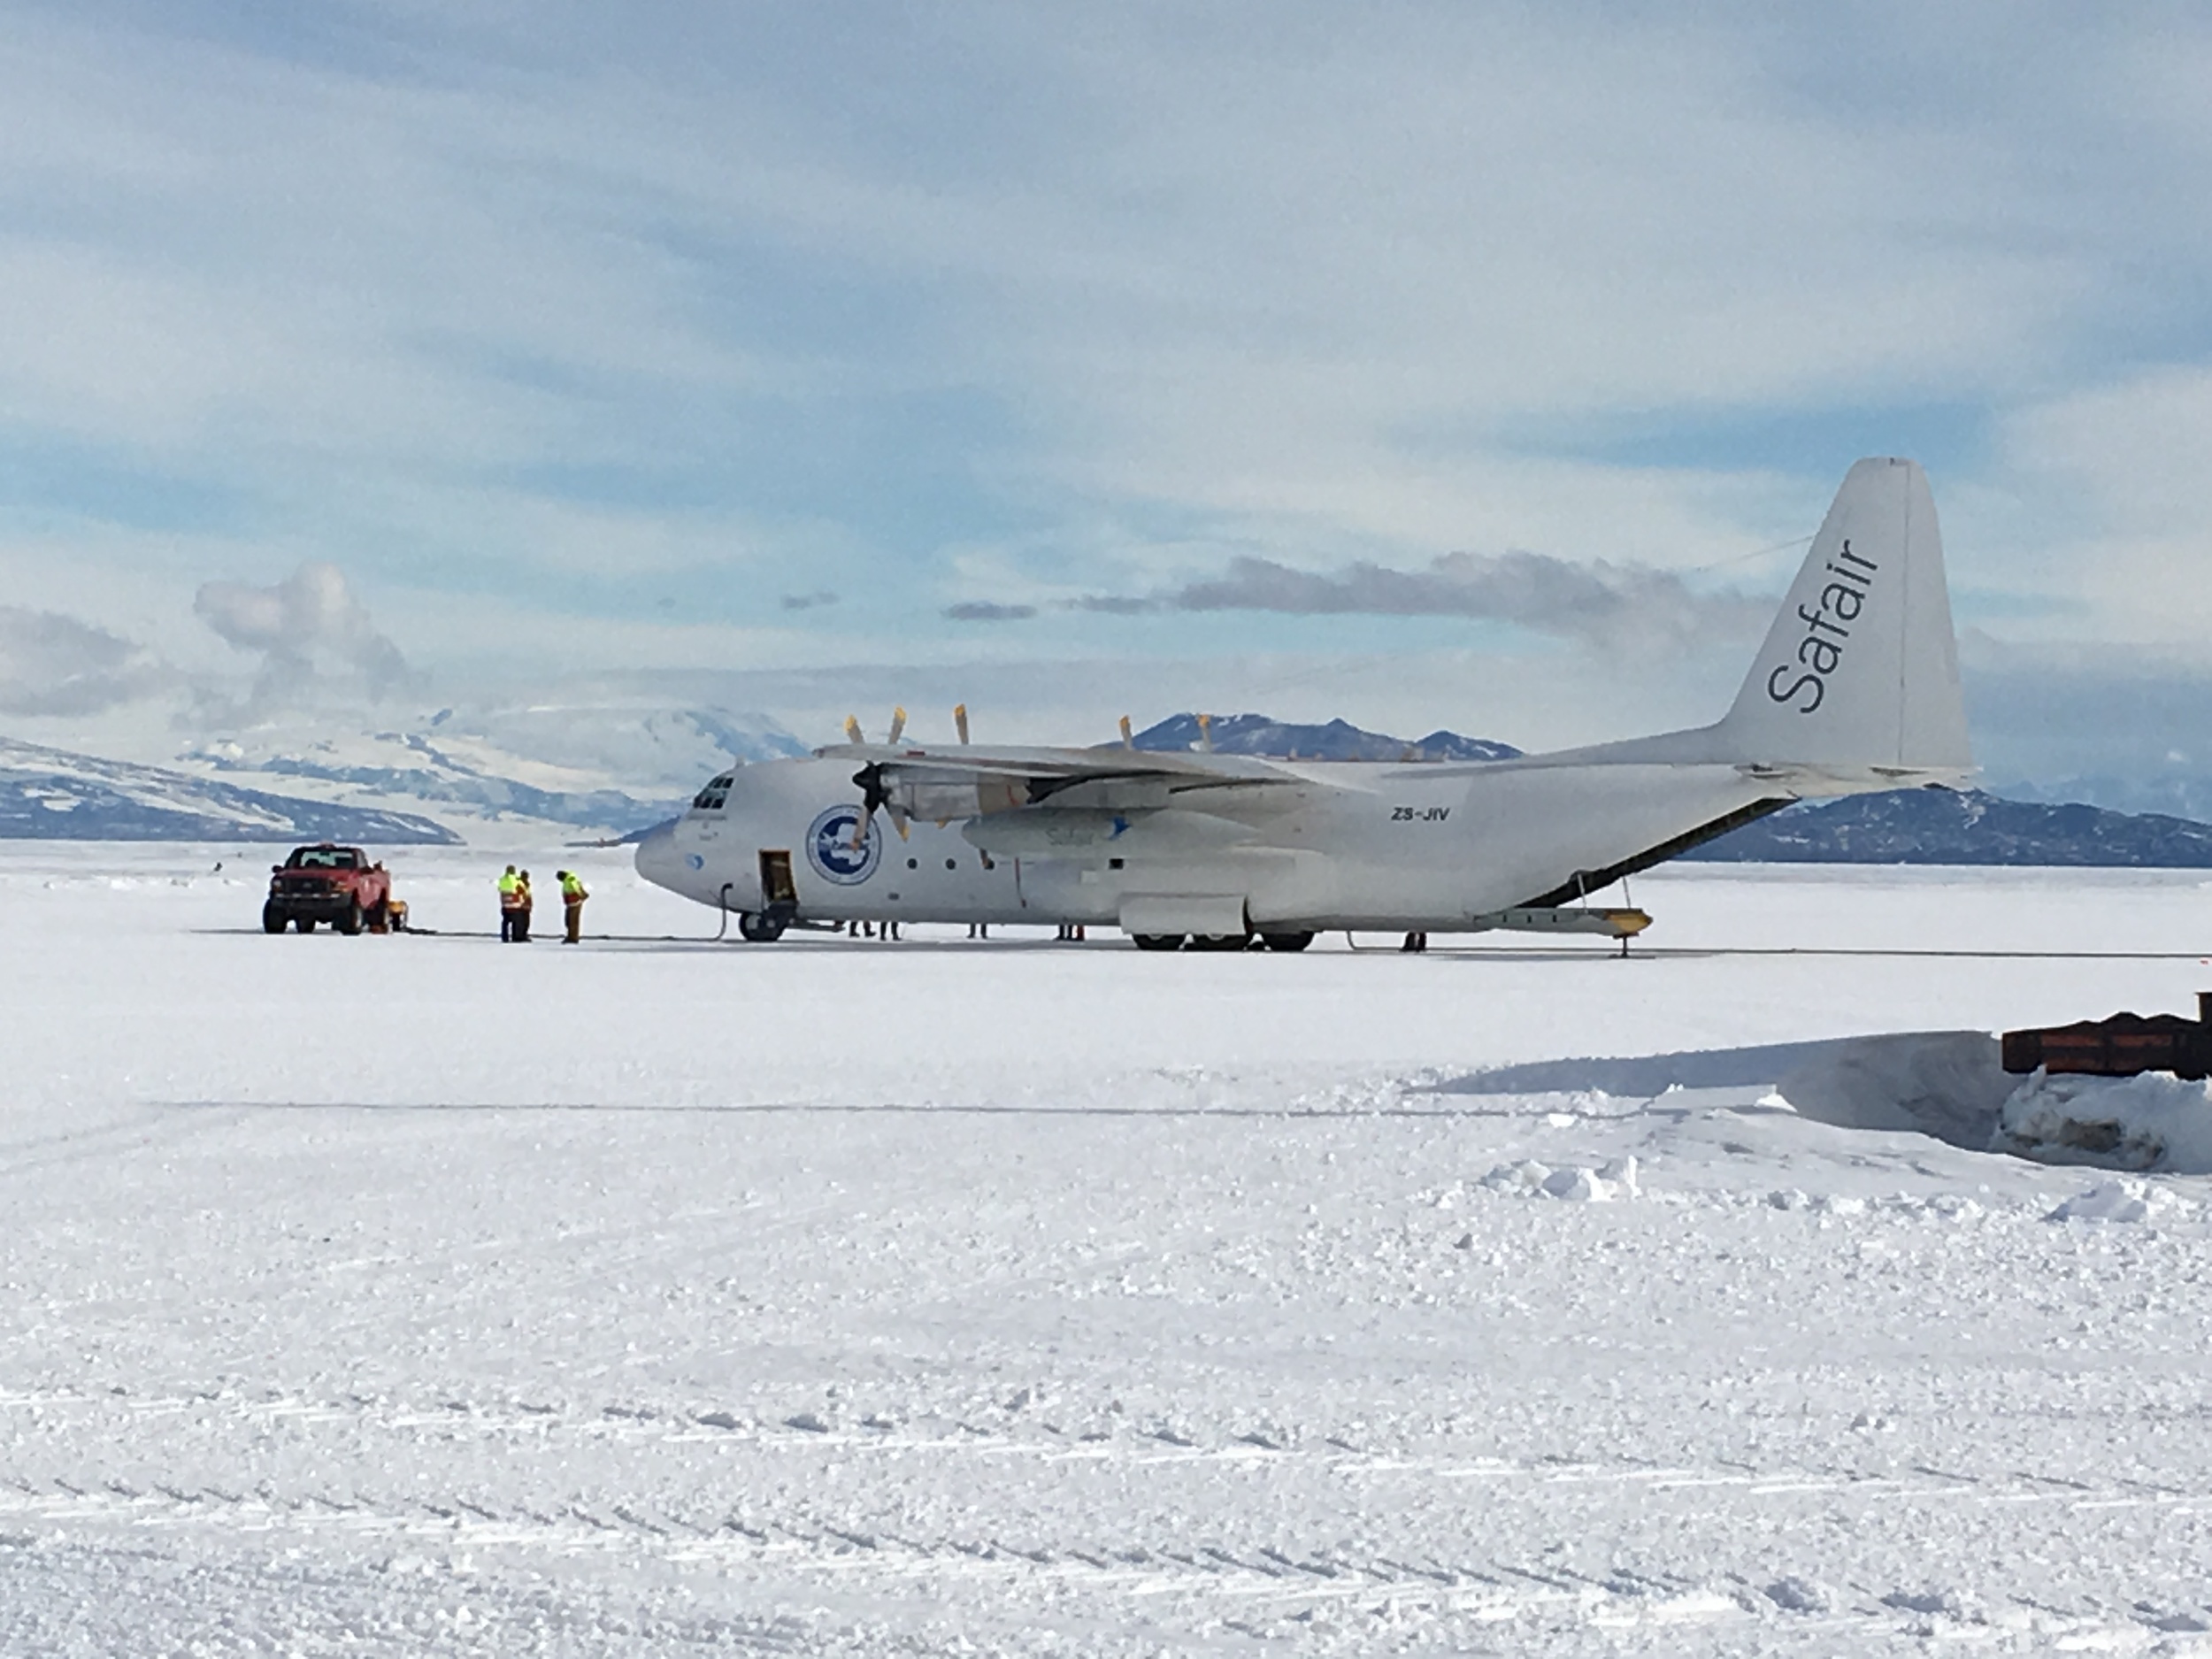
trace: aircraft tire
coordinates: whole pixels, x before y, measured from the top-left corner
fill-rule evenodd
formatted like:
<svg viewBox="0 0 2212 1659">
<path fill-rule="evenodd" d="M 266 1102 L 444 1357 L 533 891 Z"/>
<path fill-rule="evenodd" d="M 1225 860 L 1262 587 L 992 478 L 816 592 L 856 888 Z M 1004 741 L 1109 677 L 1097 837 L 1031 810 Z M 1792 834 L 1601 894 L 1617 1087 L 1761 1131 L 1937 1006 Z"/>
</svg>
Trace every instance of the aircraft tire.
<svg viewBox="0 0 2212 1659">
<path fill-rule="evenodd" d="M 1316 936 L 1312 930 L 1286 933 L 1263 933 L 1260 935 L 1262 942 L 1268 950 L 1276 952 L 1294 953 L 1303 951 L 1311 944 Z"/>
<path fill-rule="evenodd" d="M 1225 952 L 1243 950 L 1248 948 L 1252 936 L 1248 933 L 1242 934 L 1219 935 L 1193 935 L 1188 947 L 1193 950 Z"/>
<path fill-rule="evenodd" d="M 756 913 L 745 912 L 740 914 L 738 926 L 741 937 L 750 942 L 771 943 L 779 940 L 785 930 L 782 923 L 771 920 Z"/>
<path fill-rule="evenodd" d="M 1184 943 L 1184 935 L 1150 935 L 1138 934 L 1132 937 L 1138 949 L 1154 951 L 1171 951 L 1180 949 Z"/>
</svg>

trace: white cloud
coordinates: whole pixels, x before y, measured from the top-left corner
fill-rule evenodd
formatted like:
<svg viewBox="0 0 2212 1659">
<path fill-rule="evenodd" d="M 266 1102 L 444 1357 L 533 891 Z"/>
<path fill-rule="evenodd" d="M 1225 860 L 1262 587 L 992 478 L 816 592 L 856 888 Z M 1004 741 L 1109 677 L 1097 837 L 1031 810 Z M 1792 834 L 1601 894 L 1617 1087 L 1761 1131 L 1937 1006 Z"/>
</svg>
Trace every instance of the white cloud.
<svg viewBox="0 0 2212 1659">
<path fill-rule="evenodd" d="M 2025 555 L 2012 572 L 2016 583 L 2039 588 L 2060 602 L 2042 630 L 2069 636 L 2152 641 L 2190 648 L 2212 658 L 2212 367 L 2156 368 L 2024 408 L 2004 426 L 2004 480 L 2010 488 Z"/>
<path fill-rule="evenodd" d="M 1772 615 L 1772 603 L 1732 592 L 1701 592 L 1671 572 L 1601 561 L 1585 565 L 1524 551 L 1483 557 L 1456 551 L 1410 571 L 1363 562 L 1329 571 L 1297 570 L 1271 560 L 1243 556 L 1213 576 L 1145 595 L 1090 595 L 1071 602 L 1073 609 L 1107 615 L 1240 611 L 1313 616 L 1452 617 L 1502 621 L 1610 651 L 1662 656 L 1737 637 L 1749 638 Z M 1034 607 L 976 603 L 954 607 L 948 615 L 1012 620 L 1036 615 Z"/>
<path fill-rule="evenodd" d="M 150 657 L 140 644 L 73 618 L 52 612 L 0 604 L 0 715 L 33 718 L 76 717 L 97 714 L 144 699 L 173 682 L 174 672 Z"/>
<path fill-rule="evenodd" d="M 190 4 L 89 23 L 59 10 L 15 19 L 0 50 L 0 446 L 43 454 L 36 520 L 41 593 L 96 557 L 122 579 L 55 608 L 183 662 L 129 576 L 173 596 L 181 573 L 343 565 L 421 666 L 442 672 L 522 663 L 906 661 L 1127 649 L 1130 630 L 1051 610 L 1071 594 L 1177 590 L 1250 558 L 1299 580 L 1366 566 L 1417 571 L 1455 549 L 1685 572 L 1809 531 L 1852 454 L 1769 445 L 1765 425 L 1936 404 L 1960 410 L 1959 464 L 1936 476 L 1961 581 L 2016 632 L 2190 641 L 2212 620 L 2203 549 L 2201 294 L 2212 289 L 2208 25 L 2170 10 L 1847 5 L 1802 16 L 1287 4 L 792 12 L 683 5 L 641 19 L 576 5 L 393 4 L 303 12 L 278 41 Z M 637 583 L 718 572 L 723 608 L 636 622 Z M 1035 628 L 963 629 L 941 613 L 975 603 L 1039 607 Z M 199 489 L 212 525 L 165 522 L 164 480 Z M 1714 671 L 1685 660 L 1653 698 L 1694 703 Z M 1555 716 L 1534 694 L 1504 734 L 1533 741 Z M 835 591 L 844 603 L 786 611 L 781 597 Z M 1663 439 L 1624 459 L 1622 430 Z M 2004 605 L 2062 607 L 2013 624 Z"/>
<path fill-rule="evenodd" d="M 411 675 L 398 647 L 375 627 L 365 607 L 353 593 L 336 565 L 310 562 L 280 582 L 264 588 L 227 580 L 203 584 L 194 600 L 194 612 L 228 644 L 261 658 L 253 702 L 265 711 L 289 704 L 311 687 L 319 673 L 333 666 L 358 677 L 373 700 L 405 686 Z"/>
</svg>

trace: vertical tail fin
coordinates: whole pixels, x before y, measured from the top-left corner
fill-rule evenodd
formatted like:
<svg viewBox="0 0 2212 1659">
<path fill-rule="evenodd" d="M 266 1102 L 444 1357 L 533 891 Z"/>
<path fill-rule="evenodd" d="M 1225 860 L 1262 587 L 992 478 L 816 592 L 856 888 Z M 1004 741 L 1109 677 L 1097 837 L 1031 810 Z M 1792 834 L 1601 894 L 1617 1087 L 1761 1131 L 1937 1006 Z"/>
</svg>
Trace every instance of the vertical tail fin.
<svg viewBox="0 0 2212 1659">
<path fill-rule="evenodd" d="M 1730 712 L 1709 734 L 1727 757 L 1746 762 L 1962 772 L 1972 768 L 1938 522 L 1926 476 L 1916 462 L 1869 457 L 1851 468 Z"/>
</svg>

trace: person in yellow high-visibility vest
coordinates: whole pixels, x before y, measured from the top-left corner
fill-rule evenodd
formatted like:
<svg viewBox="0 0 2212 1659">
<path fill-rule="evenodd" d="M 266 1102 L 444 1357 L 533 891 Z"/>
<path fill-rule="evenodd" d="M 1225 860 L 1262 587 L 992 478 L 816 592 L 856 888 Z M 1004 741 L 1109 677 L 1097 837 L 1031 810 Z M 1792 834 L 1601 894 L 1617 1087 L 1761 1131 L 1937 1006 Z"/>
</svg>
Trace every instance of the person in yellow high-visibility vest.
<svg viewBox="0 0 2212 1659">
<path fill-rule="evenodd" d="M 511 942 L 517 938 L 517 923 L 522 901 L 520 881 L 516 866 L 511 864 L 497 879 L 501 918 L 500 938 L 502 942 Z"/>
<path fill-rule="evenodd" d="M 573 872 L 560 870 L 557 874 L 564 905 L 565 926 L 565 943 L 580 942 L 583 906 L 589 895 L 580 877 Z"/>
</svg>

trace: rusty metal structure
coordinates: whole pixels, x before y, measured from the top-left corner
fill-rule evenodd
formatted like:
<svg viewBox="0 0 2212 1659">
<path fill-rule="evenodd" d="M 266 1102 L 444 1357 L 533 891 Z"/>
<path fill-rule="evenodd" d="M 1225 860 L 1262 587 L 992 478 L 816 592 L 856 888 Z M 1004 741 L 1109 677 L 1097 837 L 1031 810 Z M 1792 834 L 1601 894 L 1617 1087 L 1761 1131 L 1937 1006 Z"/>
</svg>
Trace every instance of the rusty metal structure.
<svg viewBox="0 0 2212 1659">
<path fill-rule="evenodd" d="M 2040 1068 L 2049 1072 L 2122 1077 L 2154 1071 L 2169 1071 L 2185 1079 L 2200 1080 L 2212 1074 L 2212 993 L 2200 992 L 2197 1018 L 2165 1014 L 2142 1016 L 2124 1011 L 2101 1021 L 2084 1021 L 2068 1025 L 2005 1032 L 2001 1039 L 2001 1062 L 2007 1072 L 2027 1073 Z"/>
</svg>

